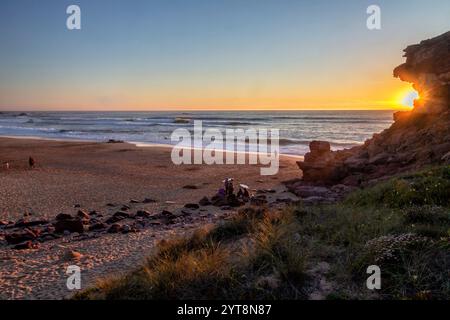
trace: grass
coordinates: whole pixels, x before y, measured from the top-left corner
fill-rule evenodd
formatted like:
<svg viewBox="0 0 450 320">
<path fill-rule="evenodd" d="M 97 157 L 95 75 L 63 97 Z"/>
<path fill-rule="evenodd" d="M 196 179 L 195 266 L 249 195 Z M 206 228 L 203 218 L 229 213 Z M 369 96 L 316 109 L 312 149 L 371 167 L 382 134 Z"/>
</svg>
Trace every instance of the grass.
<svg viewBox="0 0 450 320">
<path fill-rule="evenodd" d="M 428 169 L 414 174 L 404 175 L 354 193 L 338 204 L 321 206 L 295 206 L 276 211 L 258 207 L 245 207 L 231 219 L 214 226 L 200 229 L 189 237 L 173 239 L 161 242 L 145 264 L 125 276 L 100 280 L 95 286 L 76 295 L 74 299 L 306 299 L 311 292 L 317 291 L 317 275 L 311 272 L 319 263 L 326 262 L 332 267 L 324 276 L 332 284 L 331 291 L 326 292 L 328 299 L 450 299 L 450 165 Z M 366 270 L 369 265 L 379 265 L 382 275 L 382 289 L 377 291 L 368 290 L 365 285 L 367 277 Z"/>
</svg>

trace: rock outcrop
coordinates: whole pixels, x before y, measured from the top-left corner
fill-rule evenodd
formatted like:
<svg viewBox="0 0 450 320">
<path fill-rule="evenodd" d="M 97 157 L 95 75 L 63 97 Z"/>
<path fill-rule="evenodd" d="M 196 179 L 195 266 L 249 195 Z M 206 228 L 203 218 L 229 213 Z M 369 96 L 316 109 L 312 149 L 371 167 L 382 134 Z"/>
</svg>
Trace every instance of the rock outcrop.
<svg viewBox="0 0 450 320">
<path fill-rule="evenodd" d="M 297 163 L 303 172 L 303 184 L 312 184 L 332 185 L 341 184 L 355 186 L 361 186 L 375 180 L 405 171 L 422 167 L 429 164 L 436 164 L 449 162 L 450 142 L 450 31 L 440 36 L 409 47 L 405 50 L 406 62 L 394 70 L 394 76 L 412 83 L 414 88 L 419 92 L 420 98 L 415 101 L 414 108 L 410 111 L 394 113 L 394 124 L 383 132 L 375 135 L 361 146 L 339 151 L 331 151 L 327 142 L 319 141 L 313 141 L 310 145 L 311 151 L 305 155 L 304 161 Z"/>
</svg>

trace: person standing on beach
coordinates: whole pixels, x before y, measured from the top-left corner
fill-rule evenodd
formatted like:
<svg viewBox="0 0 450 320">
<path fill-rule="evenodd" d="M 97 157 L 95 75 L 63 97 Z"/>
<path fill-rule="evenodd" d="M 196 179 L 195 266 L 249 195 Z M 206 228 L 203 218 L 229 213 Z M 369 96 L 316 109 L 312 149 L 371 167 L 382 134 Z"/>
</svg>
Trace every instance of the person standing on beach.
<svg viewBox="0 0 450 320">
<path fill-rule="evenodd" d="M 35 166 L 35 162 L 34 157 L 33 159 L 30 155 L 29 160 L 29 165 L 30 169 L 33 169 Z"/>
</svg>

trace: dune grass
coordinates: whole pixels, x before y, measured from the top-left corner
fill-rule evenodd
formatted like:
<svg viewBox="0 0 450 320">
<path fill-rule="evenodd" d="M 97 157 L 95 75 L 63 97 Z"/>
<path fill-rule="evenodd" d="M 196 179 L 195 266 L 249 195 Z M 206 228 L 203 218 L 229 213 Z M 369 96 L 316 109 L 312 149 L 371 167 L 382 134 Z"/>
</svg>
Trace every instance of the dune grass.
<svg viewBox="0 0 450 320">
<path fill-rule="evenodd" d="M 317 286 L 310 271 L 319 263 L 326 262 L 332 267 L 325 276 L 332 285 L 332 290 L 326 294 L 328 299 L 450 299 L 450 165 L 428 169 L 414 174 L 404 175 L 351 194 L 342 203 L 320 206 L 290 206 L 279 212 L 259 207 L 245 207 L 231 219 L 214 226 L 198 230 L 189 237 L 173 239 L 161 242 L 145 264 L 125 276 L 100 280 L 95 286 L 76 295 L 74 299 L 306 299 Z M 373 291 L 366 289 L 367 269 L 371 264 L 380 266 L 382 274 L 382 290 Z"/>
</svg>

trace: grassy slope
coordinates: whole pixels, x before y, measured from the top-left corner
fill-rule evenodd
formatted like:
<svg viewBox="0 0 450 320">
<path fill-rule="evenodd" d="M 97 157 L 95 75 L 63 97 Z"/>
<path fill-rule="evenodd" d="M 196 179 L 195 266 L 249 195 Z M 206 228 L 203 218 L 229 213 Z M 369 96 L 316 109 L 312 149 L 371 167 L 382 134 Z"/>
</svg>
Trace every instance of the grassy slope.
<svg viewBox="0 0 450 320">
<path fill-rule="evenodd" d="M 316 273 L 312 272 L 319 263 L 327 262 L 331 267 L 323 276 L 330 285 L 325 297 L 329 299 L 450 299 L 450 166 L 426 169 L 416 174 L 405 175 L 352 194 L 343 202 L 333 205 L 309 207 L 295 206 L 279 212 L 273 212 L 260 208 L 245 208 L 229 221 L 199 230 L 192 237 L 162 242 L 144 265 L 124 277 L 103 279 L 95 286 L 76 295 L 75 299 L 304 299 L 318 290 Z M 366 289 L 367 267 L 374 264 L 380 266 L 382 274 L 382 289 L 375 292 Z"/>
</svg>

